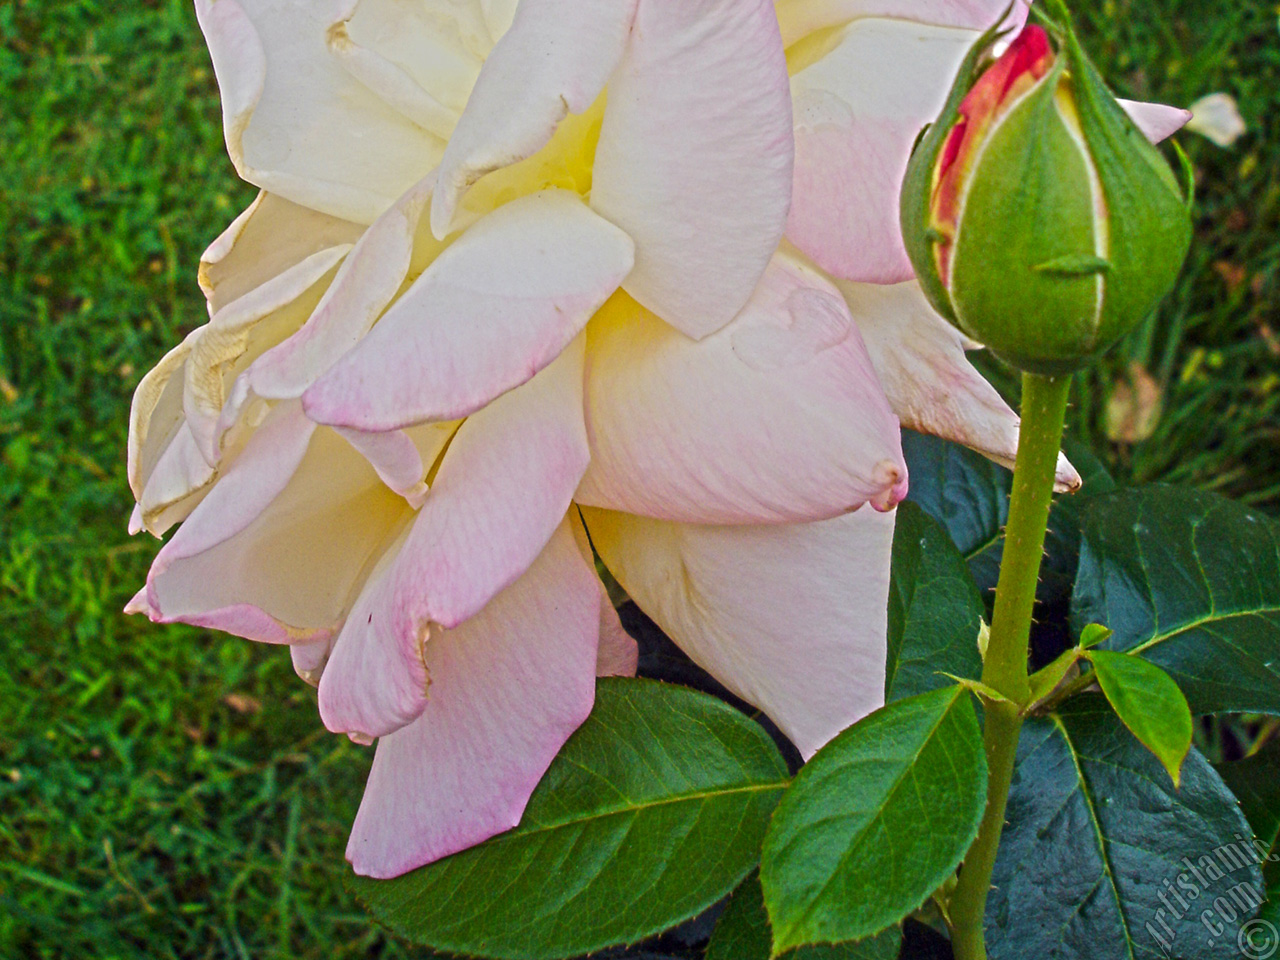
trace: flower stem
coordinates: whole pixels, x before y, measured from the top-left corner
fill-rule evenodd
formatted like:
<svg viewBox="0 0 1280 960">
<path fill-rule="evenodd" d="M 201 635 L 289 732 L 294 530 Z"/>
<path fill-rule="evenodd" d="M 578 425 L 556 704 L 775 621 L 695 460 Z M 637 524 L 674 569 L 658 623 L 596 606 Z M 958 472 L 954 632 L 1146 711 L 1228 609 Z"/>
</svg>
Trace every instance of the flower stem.
<svg viewBox="0 0 1280 960">
<path fill-rule="evenodd" d="M 956 960 L 986 960 L 983 922 L 987 897 L 1003 824 L 1022 720 L 1020 713 L 1030 695 L 1027 664 L 1030 629 L 1070 385 L 1071 376 L 1023 375 L 1022 420 L 1010 506 L 992 624 L 981 681 L 1009 699 L 1010 703 L 988 702 L 985 706 L 984 746 L 989 774 L 987 805 L 977 838 L 966 856 L 950 906 L 952 944 Z"/>
</svg>

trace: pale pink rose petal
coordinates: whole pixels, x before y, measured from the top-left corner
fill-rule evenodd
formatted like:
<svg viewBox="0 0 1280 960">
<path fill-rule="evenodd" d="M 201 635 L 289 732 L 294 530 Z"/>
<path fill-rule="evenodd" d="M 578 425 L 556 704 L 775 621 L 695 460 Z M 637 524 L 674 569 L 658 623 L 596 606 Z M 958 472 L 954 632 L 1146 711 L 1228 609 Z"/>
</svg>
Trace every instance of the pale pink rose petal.
<svg viewBox="0 0 1280 960">
<path fill-rule="evenodd" d="M 432 231 L 441 239 L 449 232 L 458 202 L 467 188 L 485 174 L 532 156 L 550 140 L 560 122 L 570 113 L 579 114 L 587 110 L 601 93 L 621 55 L 634 19 L 637 0 L 521 0 L 510 28 L 490 53 L 441 160 L 431 218 Z"/>
<path fill-rule="evenodd" d="M 916 282 L 893 285 L 840 283 L 840 288 L 860 330 L 876 372 L 893 409 L 905 427 L 969 446 L 1000 464 L 1012 467 L 1017 450 L 1019 417 L 965 357 L 966 350 L 977 347 L 931 309 Z M 1081 478 L 1064 456 L 1059 456 L 1057 488 L 1062 493 L 1080 488 Z"/>
<path fill-rule="evenodd" d="M 1003 25 L 1008 30 L 1019 30 L 1029 13 L 1029 3 L 1021 0 L 989 0 L 777 0 L 777 12 L 785 44 L 789 46 L 810 33 L 864 18 L 886 18 L 939 26 L 966 28 L 980 33 L 992 26 L 1008 11 L 1008 16 Z"/>
<path fill-rule="evenodd" d="M 198 279 L 206 298 L 210 315 L 317 253 L 336 247 L 348 248 L 359 239 L 363 228 L 358 224 L 326 215 L 262 191 L 253 202 L 207 249 L 201 258 Z"/>
<path fill-rule="evenodd" d="M 563 521 L 589 455 L 582 417 L 582 344 L 579 340 L 531 382 L 499 399 L 465 421 L 447 450 L 428 496 L 398 552 L 372 576 L 341 633 L 321 684 L 321 717 L 331 730 L 380 737 L 404 725 L 422 710 L 426 694 L 422 646 L 439 626 L 449 630 L 465 622 L 525 572 Z"/>
<path fill-rule="evenodd" d="M 636 641 L 625 631 L 617 612 L 607 594 L 602 589 L 601 594 L 599 630 L 600 634 L 596 668 L 596 676 L 634 676 L 637 670 L 639 653 Z"/>
<path fill-rule="evenodd" d="M 898 422 L 889 407 L 855 325 L 837 289 L 797 259 L 779 253 L 747 306 L 731 324 L 701 341 L 691 341 L 623 294 L 611 301 L 588 327 L 587 412 L 593 457 L 576 499 L 584 504 L 684 522 L 747 523 L 826 519 L 870 501 L 887 510 L 906 494 L 906 478 Z"/>
<path fill-rule="evenodd" d="M 227 149 L 242 178 L 291 201 L 338 218 L 364 224 L 371 223 L 406 190 L 435 167 L 443 153 L 444 142 L 418 125 L 351 73 L 330 47 L 343 42 L 342 30 L 334 30 L 357 4 L 349 1 L 307 4 L 276 0 L 197 0 L 196 12 L 210 50 L 221 93 Z"/>
<path fill-rule="evenodd" d="M 478 222 L 449 247 L 382 318 L 366 337 L 304 393 L 307 413 L 319 422 L 371 431 L 389 430 L 424 421 L 454 419 L 469 415 L 499 395 L 523 383 L 552 361 L 578 333 L 632 267 L 633 246 L 627 236 L 590 210 L 570 191 L 552 190 L 513 201 Z"/>
<path fill-rule="evenodd" d="M 333 635 L 327 635 L 317 640 L 294 643 L 289 646 L 292 664 L 299 678 L 313 687 L 318 686 L 333 645 Z"/>
<path fill-rule="evenodd" d="M 377 433 L 369 433 L 337 427 L 337 432 L 367 459 L 383 482 L 416 509 L 424 502 L 428 491 L 426 477 L 458 427 L 457 422 L 423 424 L 409 429 Z"/>
<path fill-rule="evenodd" d="M 417 635 L 416 625 L 430 621 L 452 628 L 474 614 L 528 567 L 566 514 L 589 457 L 582 408 L 583 343 L 580 339 L 528 384 L 501 397 L 465 421 L 451 442 L 401 555 L 403 593 L 396 613 L 406 637 Z"/>
<path fill-rule="evenodd" d="M 301 396 L 308 386 L 362 340 L 395 297 L 409 275 L 419 225 L 430 200 L 432 178 L 427 178 L 413 187 L 364 232 L 340 268 L 320 303 L 299 331 L 255 360 L 245 375 L 252 393 L 264 398 L 289 399 Z M 431 240 L 426 256 L 438 253 L 442 246 Z"/>
<path fill-rule="evenodd" d="M 582 511 L 593 541 L 603 560 L 632 598 L 687 654 L 731 691 L 766 712 L 807 758 L 840 731 L 883 704 L 886 662 L 887 603 L 894 516 L 863 509 L 843 517 L 812 524 L 713 526 L 676 524 L 594 509 Z"/>
<path fill-rule="evenodd" d="M 424 651 L 431 692 L 419 719 L 380 741 L 346 853 L 357 874 L 390 878 L 468 847 L 517 825 L 532 791 L 567 738 L 589 714 L 593 702 L 600 587 L 593 571 L 582 559 L 564 523 L 528 572 L 475 616 L 456 629 L 431 635 Z M 329 681 L 331 662 L 321 683 Z"/>
<path fill-rule="evenodd" d="M 342 622 L 372 562 L 413 515 L 407 504 L 384 486 L 365 459 L 332 431 L 318 429 L 303 417 L 296 402 L 278 406 L 155 560 L 147 581 L 151 617 L 159 622 L 184 622 L 218 629 L 266 642 L 289 643 L 324 638 Z"/>
<path fill-rule="evenodd" d="M 630 45 L 612 81 L 594 166 L 591 206 L 622 228 L 636 241 L 636 268 L 624 286 L 634 298 L 690 337 L 702 338 L 728 323 L 747 301 L 781 238 L 790 197 L 793 145 L 786 63 L 771 0 L 640 0 Z"/>
<path fill-rule="evenodd" d="M 899 222 L 899 194 L 913 144 L 924 127 L 938 118 L 958 67 L 978 36 L 973 30 L 923 25 L 906 20 L 858 19 L 845 29 L 840 43 L 825 56 L 792 77 L 795 118 L 796 158 L 793 197 L 786 237 L 824 269 L 838 277 L 865 282 L 898 283 L 915 276 L 903 244 Z"/>
<path fill-rule="evenodd" d="M 1157 103 L 1123 100 L 1119 100 L 1120 104 L 1129 115 L 1141 132 L 1153 143 L 1159 143 L 1181 130 L 1194 117 L 1190 110 Z"/>
</svg>

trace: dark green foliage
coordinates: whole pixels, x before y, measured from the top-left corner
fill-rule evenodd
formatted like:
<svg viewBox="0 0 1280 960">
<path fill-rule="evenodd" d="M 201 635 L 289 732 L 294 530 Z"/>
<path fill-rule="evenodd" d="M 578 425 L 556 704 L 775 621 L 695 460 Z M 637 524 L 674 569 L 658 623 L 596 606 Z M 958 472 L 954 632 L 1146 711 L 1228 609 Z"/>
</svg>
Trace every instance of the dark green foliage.
<svg viewBox="0 0 1280 960">
<path fill-rule="evenodd" d="M 1082 554 L 1073 603 L 1073 620 L 1077 629 L 1088 623 L 1103 623 L 1115 632 L 1103 645 L 1106 649 L 1135 652 L 1174 675 L 1196 713 L 1241 712 L 1280 713 L 1280 531 L 1272 520 L 1254 510 L 1210 494 L 1164 487 L 1118 492 L 1093 500 L 1084 513 Z"/>
<path fill-rule="evenodd" d="M 913 503 L 906 503 L 898 511 L 894 542 L 889 605 L 888 656 L 886 700 L 897 700 L 954 683 L 945 674 L 977 680 L 983 668 L 976 641 L 985 608 L 963 560 L 940 524 Z"/>
<path fill-rule="evenodd" d="M 1263 868 L 1268 900 L 1260 915 L 1273 923 L 1280 922 L 1280 743 L 1273 740 L 1254 755 L 1235 763 L 1222 764 L 1216 768 L 1238 800 L 1255 836 L 1257 850 L 1268 858 Z"/>
<path fill-rule="evenodd" d="M 993 960 L 1089 958 L 1093 960 L 1152 960 L 1164 956 L 1160 936 L 1175 948 L 1173 955 L 1189 960 L 1236 958 L 1236 929 L 1250 913 L 1238 914 L 1234 926 L 1215 940 L 1201 923 L 1201 912 L 1241 883 L 1260 890 L 1261 872 L 1247 853 L 1249 827 L 1221 778 L 1194 749 L 1183 764 L 1181 789 L 1175 791 L 1157 759 L 1128 732 L 1102 697 L 1086 696 L 1070 701 L 1057 715 L 1029 722 L 1023 730 L 1004 831 L 987 909 L 988 950 Z M 1190 898 L 1186 883 L 1198 886 L 1198 899 L 1183 910 L 1169 887 Z M 1200 883 L 1183 858 L 1206 876 Z M 1216 864 L 1212 872 L 1199 861 L 1204 856 Z"/>
</svg>

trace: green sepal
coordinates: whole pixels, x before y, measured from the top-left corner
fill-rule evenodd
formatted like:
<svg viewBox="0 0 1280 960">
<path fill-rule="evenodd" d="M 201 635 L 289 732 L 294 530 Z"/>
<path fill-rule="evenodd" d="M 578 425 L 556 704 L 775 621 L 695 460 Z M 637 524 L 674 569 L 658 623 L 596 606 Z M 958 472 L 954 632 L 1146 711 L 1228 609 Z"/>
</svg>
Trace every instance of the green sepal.
<svg viewBox="0 0 1280 960">
<path fill-rule="evenodd" d="M 1189 213 L 1193 212 L 1197 194 L 1197 190 L 1194 167 L 1190 159 L 1178 140 L 1171 138 L 1170 143 L 1179 161 L 1179 166 L 1183 179 L 1183 190 L 1186 206 Z"/>
<path fill-rule="evenodd" d="M 1101 185 L 1109 229 L 1108 258 L 1115 265 L 1105 284 L 1102 311 L 1090 351 L 1101 353 L 1146 318 L 1173 287 L 1188 252 L 1193 232 L 1186 200 L 1168 163 L 1121 107 L 1082 48 L 1064 4 L 1059 0 L 1052 5 L 1061 16 L 1064 36 L 1063 54 L 1068 66 L 1081 129 Z"/>
</svg>

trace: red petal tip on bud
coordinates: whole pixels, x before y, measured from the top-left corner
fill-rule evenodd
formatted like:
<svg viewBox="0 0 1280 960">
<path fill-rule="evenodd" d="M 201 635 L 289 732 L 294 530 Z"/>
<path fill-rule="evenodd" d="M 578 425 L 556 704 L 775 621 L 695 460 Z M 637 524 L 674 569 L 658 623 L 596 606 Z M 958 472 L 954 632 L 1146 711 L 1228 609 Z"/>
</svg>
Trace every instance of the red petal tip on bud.
<svg viewBox="0 0 1280 960">
<path fill-rule="evenodd" d="M 945 238 L 953 237 L 961 187 L 969 158 L 1002 108 L 1047 74 L 1054 64 L 1055 54 L 1047 32 L 1038 24 L 1028 24 L 1010 44 L 1006 51 L 985 71 L 961 102 L 958 121 L 951 131 L 941 153 L 936 174 L 933 210 L 933 224 Z M 949 244 L 944 241 L 938 248 L 939 268 L 943 283 L 947 282 Z"/>
</svg>

